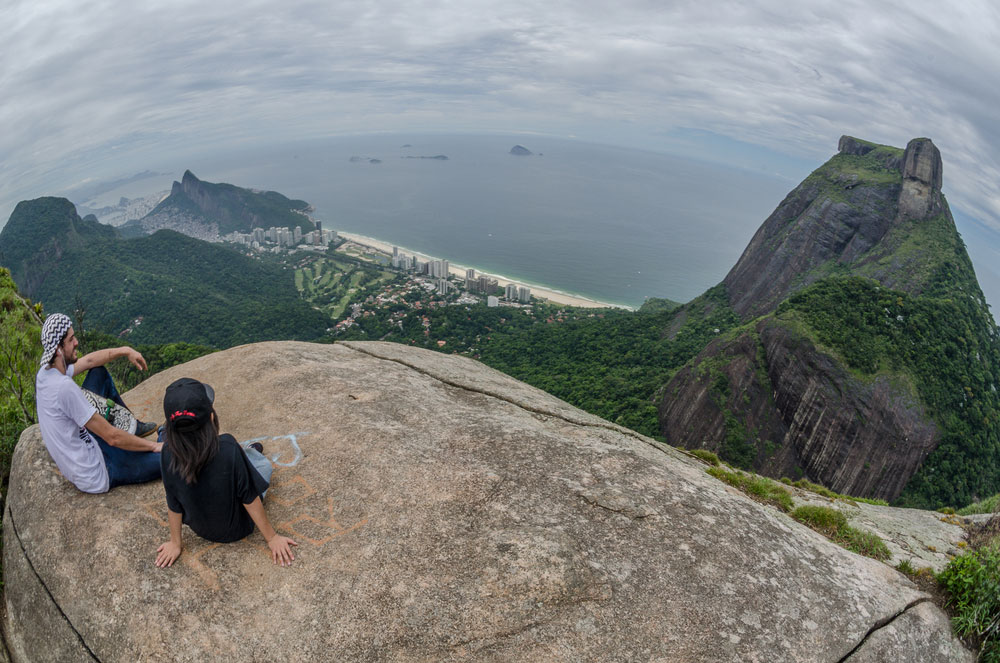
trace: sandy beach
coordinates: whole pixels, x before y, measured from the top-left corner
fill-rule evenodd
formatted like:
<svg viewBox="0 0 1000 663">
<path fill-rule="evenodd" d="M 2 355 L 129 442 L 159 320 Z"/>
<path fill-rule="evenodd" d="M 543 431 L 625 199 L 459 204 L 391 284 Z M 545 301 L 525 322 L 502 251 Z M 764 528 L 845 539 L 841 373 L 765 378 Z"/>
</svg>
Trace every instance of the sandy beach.
<svg viewBox="0 0 1000 663">
<path fill-rule="evenodd" d="M 477 276 L 486 275 L 497 280 L 501 288 L 511 283 L 530 288 L 533 296 L 551 301 L 555 303 L 579 307 L 598 308 L 628 308 L 623 306 L 598 301 L 549 289 L 533 284 L 517 281 L 501 276 L 482 271 L 477 268 L 453 263 L 449 260 L 449 273 L 464 279 L 468 268 L 476 269 Z M 337 231 L 339 235 L 356 244 L 374 249 L 391 256 L 394 245 L 369 237 L 353 233 Z M 422 260 L 437 260 L 442 258 L 427 255 L 395 244 L 400 253 L 417 256 Z"/>
</svg>

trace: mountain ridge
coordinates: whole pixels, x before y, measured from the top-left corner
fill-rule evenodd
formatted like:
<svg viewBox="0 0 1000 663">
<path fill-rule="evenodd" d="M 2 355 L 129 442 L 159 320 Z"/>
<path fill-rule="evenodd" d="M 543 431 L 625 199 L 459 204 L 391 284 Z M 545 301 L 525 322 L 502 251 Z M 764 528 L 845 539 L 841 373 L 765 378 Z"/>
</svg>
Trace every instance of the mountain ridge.
<svg viewBox="0 0 1000 663">
<path fill-rule="evenodd" d="M 180 341 L 220 347 L 267 338 L 313 340 L 322 336 L 329 322 L 324 315 L 299 298 L 292 274 L 279 265 L 248 257 L 225 245 L 213 244 L 165 228 L 145 237 L 123 238 L 118 229 L 98 223 L 94 217 L 80 218 L 71 202 L 61 198 L 43 198 L 19 203 L 6 226 L 0 232 L 0 251 L 23 295 L 44 303 L 48 311 L 71 312 L 83 305 L 89 321 L 106 332 L 128 336 L 131 342 L 165 342 Z"/>
<path fill-rule="evenodd" d="M 928 138 L 913 139 L 904 150 L 843 136 L 837 154 L 794 189 L 766 219 L 722 283 L 730 306 L 745 324 L 708 346 L 670 379 L 658 400 L 660 426 L 669 443 L 690 448 L 706 447 L 769 476 L 805 476 L 840 492 L 925 505 L 967 501 L 1000 489 L 1000 473 L 976 468 L 1000 456 L 999 428 L 991 417 L 1000 404 L 995 397 L 1000 358 L 994 343 L 998 333 L 941 190 L 943 169 L 940 153 Z M 870 353 L 859 357 L 859 346 Z"/>
<path fill-rule="evenodd" d="M 190 170 L 185 170 L 181 180 L 173 183 L 170 194 L 145 216 L 122 225 L 122 231 L 129 235 L 150 234 L 160 229 L 170 229 L 201 239 L 216 241 L 222 236 L 235 232 L 249 232 L 255 228 L 274 226 L 291 228 L 298 227 L 307 232 L 314 229 L 315 225 L 307 214 L 313 209 L 306 201 L 290 199 L 275 191 L 255 191 L 224 183 L 212 183 L 198 179 Z"/>
</svg>

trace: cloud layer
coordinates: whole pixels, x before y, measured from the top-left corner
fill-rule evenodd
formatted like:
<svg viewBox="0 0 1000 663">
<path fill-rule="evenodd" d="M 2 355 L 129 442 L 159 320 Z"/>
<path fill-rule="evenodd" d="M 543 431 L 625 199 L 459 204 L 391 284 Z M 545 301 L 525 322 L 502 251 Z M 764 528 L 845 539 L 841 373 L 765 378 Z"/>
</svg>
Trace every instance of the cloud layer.
<svg viewBox="0 0 1000 663">
<path fill-rule="evenodd" d="M 969 2 L 946 10 L 931 2 L 732 2 L 483 2 L 479 1 L 265 2 L 80 3 L 14 0 L 0 12 L 0 208 L 4 221 L 15 200 L 111 167 L 116 160 L 238 145 L 254 141 L 387 131 L 539 132 L 662 150 L 678 150 L 677 131 L 708 132 L 816 164 L 830 156 L 841 133 L 901 146 L 914 136 L 932 137 L 945 157 L 945 186 L 952 202 L 993 228 L 1000 228 L 1000 130 L 994 118 L 1000 101 L 997 48 L 1000 12 L 989 2 Z"/>
</svg>

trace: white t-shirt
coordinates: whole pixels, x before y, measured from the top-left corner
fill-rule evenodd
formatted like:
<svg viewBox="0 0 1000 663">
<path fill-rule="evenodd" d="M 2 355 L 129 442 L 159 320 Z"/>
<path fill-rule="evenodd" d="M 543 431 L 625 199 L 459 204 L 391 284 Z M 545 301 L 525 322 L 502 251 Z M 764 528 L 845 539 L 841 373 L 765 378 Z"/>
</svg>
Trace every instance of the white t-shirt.
<svg viewBox="0 0 1000 663">
<path fill-rule="evenodd" d="M 80 490 L 89 493 L 103 493 L 109 491 L 109 478 L 103 455 L 96 441 L 84 425 L 97 411 L 86 399 L 82 391 L 72 380 L 75 366 L 70 364 L 65 375 L 52 367 L 41 367 L 36 376 L 36 404 L 43 442 L 62 474 Z"/>
</svg>

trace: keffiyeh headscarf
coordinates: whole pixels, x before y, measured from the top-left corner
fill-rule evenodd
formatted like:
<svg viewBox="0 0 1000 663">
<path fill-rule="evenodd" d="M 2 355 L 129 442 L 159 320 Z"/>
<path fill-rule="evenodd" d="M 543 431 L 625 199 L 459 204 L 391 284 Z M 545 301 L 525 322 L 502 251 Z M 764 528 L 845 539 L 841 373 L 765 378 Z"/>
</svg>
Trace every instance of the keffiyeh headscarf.
<svg viewBox="0 0 1000 663">
<path fill-rule="evenodd" d="M 64 314 L 58 313 L 48 316 L 44 321 L 41 332 L 41 341 L 43 348 L 43 353 L 40 363 L 43 366 L 48 365 L 52 359 L 58 347 L 72 325 L 70 318 Z"/>
</svg>

